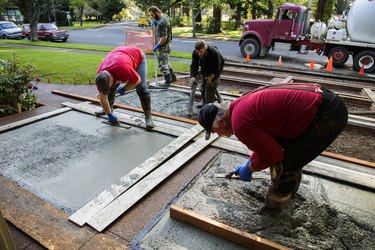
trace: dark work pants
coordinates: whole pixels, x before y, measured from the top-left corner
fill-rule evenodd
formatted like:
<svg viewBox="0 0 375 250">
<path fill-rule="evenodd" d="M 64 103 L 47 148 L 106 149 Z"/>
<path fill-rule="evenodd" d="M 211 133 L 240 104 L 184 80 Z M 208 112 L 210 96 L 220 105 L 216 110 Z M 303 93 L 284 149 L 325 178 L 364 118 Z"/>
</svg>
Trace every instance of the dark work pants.
<svg viewBox="0 0 375 250">
<path fill-rule="evenodd" d="M 322 88 L 323 92 L 323 102 L 316 116 L 312 122 L 306 133 L 305 133 L 296 139 L 284 145 L 284 158 L 281 165 L 282 171 L 276 179 L 272 178 L 273 185 L 276 193 L 287 195 L 293 195 L 298 189 L 301 179 L 302 168 L 322 153 L 337 137 L 344 129 L 347 124 L 348 116 L 347 108 L 342 99 L 328 89 Z"/>
</svg>

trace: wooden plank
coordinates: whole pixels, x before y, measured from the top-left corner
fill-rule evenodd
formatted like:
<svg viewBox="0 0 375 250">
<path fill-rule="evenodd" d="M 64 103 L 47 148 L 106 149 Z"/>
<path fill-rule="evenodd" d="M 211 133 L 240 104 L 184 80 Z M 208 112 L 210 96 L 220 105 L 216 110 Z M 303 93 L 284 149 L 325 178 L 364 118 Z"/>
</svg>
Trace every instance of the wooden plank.
<svg viewBox="0 0 375 250">
<path fill-rule="evenodd" d="M 369 88 L 363 88 L 362 91 L 362 93 L 369 97 L 372 101 L 374 104 L 375 102 L 375 93 Z"/>
<path fill-rule="evenodd" d="M 1 126 L 0 129 L 0 133 L 26 125 L 30 124 L 37 121 L 61 114 L 71 110 L 71 108 L 66 107 L 64 108 L 63 108 L 46 113 L 32 117 L 21 120 L 16 122 Z"/>
<path fill-rule="evenodd" d="M 157 167 L 163 162 L 196 136 L 204 130 L 200 125 L 196 125 L 177 138 L 155 154 L 144 162 L 122 177 L 108 188 L 101 193 L 69 217 L 70 220 L 79 225 L 82 226 L 94 215 L 127 190 L 137 182 Z"/>
<path fill-rule="evenodd" d="M 303 168 L 304 172 L 318 175 L 350 184 L 364 188 L 375 192 L 375 176 L 370 174 L 364 173 L 359 172 L 354 170 L 344 168 L 330 164 L 316 161 L 313 161 Z"/>
<path fill-rule="evenodd" d="M 291 249 L 282 245 L 260 237 L 254 234 L 251 234 L 237 229 L 228 225 L 224 224 L 203 216 L 191 211 L 181 208 L 173 204 L 170 208 L 170 214 L 171 218 L 175 219 L 188 224 L 215 235 L 226 239 L 237 244 L 247 247 L 251 249 L 267 250 L 274 249 Z"/>
<path fill-rule="evenodd" d="M 90 219 L 87 223 L 100 232 L 104 229 L 136 203 L 178 169 L 217 138 L 217 134 L 213 134 L 208 141 L 204 137 L 183 150 L 144 178 L 133 186 L 126 192 L 113 201 L 98 213 Z"/>
<path fill-rule="evenodd" d="M 61 211 L 38 198 L 4 177 L 0 176 L 0 205 L 4 218 L 45 247 L 49 249 L 78 249 L 89 241 L 94 236 L 95 232 L 88 227 L 80 228 L 69 222 L 66 215 Z"/>
<path fill-rule="evenodd" d="M 353 158 L 341 155 L 340 155 L 333 153 L 325 151 L 324 150 L 321 155 L 340 160 L 365 166 L 366 167 L 375 168 L 375 163 Z"/>
<path fill-rule="evenodd" d="M 282 81 L 279 83 L 289 83 L 293 82 L 293 76 L 289 76 L 287 77 Z"/>
<path fill-rule="evenodd" d="M 100 103 L 98 99 L 83 96 L 64 92 L 62 91 L 56 90 L 52 90 L 52 93 L 67 97 L 76 99 L 84 101 L 89 101 L 100 105 Z M 158 112 L 152 111 L 152 115 L 169 119 L 183 122 L 194 125 L 198 124 L 198 122 L 197 121 L 185 118 L 173 116 L 166 114 Z M 115 102 L 113 106 L 117 108 L 121 108 L 137 112 L 139 112 L 143 113 L 143 109 L 123 104 L 116 103 Z"/>
</svg>

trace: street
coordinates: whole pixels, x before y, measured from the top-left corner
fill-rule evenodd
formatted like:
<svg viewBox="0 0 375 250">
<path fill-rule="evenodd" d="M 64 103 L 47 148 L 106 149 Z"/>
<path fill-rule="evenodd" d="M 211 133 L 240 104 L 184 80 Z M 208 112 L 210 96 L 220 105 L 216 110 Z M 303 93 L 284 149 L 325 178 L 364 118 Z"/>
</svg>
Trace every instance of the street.
<svg viewBox="0 0 375 250">
<path fill-rule="evenodd" d="M 114 46 L 123 45 L 126 37 L 126 30 L 144 31 L 147 27 L 143 28 L 138 26 L 136 21 L 127 21 L 106 25 L 100 28 L 76 30 L 69 30 L 70 35 L 68 43 L 80 44 L 97 45 Z M 283 65 L 287 67 L 303 69 L 307 69 L 313 57 L 317 67 L 326 65 L 328 57 L 320 56 L 312 52 L 306 55 L 287 51 L 270 51 L 269 55 L 265 57 L 254 59 L 250 59 L 252 63 L 271 66 L 276 65 L 280 55 L 282 58 Z M 207 39 L 206 42 L 217 47 L 226 59 L 242 62 L 246 60 L 244 59 L 240 52 L 239 43 L 236 41 L 227 41 Z M 174 36 L 172 50 L 182 52 L 191 52 L 194 48 L 195 39 L 183 38 Z M 346 70 L 351 70 L 352 58 L 350 58 L 343 68 Z"/>
</svg>

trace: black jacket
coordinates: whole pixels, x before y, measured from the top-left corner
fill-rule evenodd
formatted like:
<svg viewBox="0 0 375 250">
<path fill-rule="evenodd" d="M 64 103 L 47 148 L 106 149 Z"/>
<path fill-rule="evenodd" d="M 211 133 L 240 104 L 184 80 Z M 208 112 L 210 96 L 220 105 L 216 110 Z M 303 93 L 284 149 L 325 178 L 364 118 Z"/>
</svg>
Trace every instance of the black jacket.
<svg viewBox="0 0 375 250">
<path fill-rule="evenodd" d="M 222 73 L 224 65 L 224 59 L 223 57 L 215 46 L 212 46 L 208 45 L 206 52 L 206 54 L 201 58 L 200 59 L 196 51 L 194 50 L 192 54 L 192 62 L 190 66 L 190 77 L 196 77 L 200 67 L 202 72 L 202 76 L 205 78 L 206 77 L 212 73 L 215 75 L 214 80 Z"/>
</svg>

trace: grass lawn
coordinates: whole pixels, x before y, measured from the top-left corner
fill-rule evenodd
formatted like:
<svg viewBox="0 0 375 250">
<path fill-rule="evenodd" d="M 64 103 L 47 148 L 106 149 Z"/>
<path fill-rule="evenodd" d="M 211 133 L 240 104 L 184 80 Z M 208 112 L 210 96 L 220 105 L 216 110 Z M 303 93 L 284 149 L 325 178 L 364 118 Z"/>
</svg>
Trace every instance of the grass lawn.
<svg viewBox="0 0 375 250">
<path fill-rule="evenodd" d="M 36 68 L 38 73 L 41 77 L 41 81 L 47 82 L 49 77 L 52 83 L 60 83 L 62 82 L 72 84 L 76 83 L 79 84 L 87 84 L 94 83 L 96 71 L 100 63 L 104 59 L 105 55 L 101 54 L 89 54 L 72 52 L 54 51 L 36 49 L 32 49 L 9 47 L 0 47 L 0 59 L 7 59 L 11 58 L 15 55 L 16 59 L 24 63 L 32 63 Z M 189 64 L 178 62 L 172 62 L 174 70 L 178 72 L 189 72 Z M 155 68 L 153 59 L 148 59 L 148 74 L 147 78 L 150 79 L 155 76 Z"/>
<path fill-rule="evenodd" d="M 224 33 L 215 34 L 197 33 L 196 32 L 196 36 L 200 37 L 201 36 L 208 37 L 212 37 L 219 38 L 217 37 L 224 38 L 233 38 L 240 39 L 241 37 L 241 35 L 242 29 L 240 30 L 224 30 Z M 192 27 L 174 27 L 173 30 L 173 35 L 178 36 L 191 38 L 193 34 L 193 30 Z"/>
<path fill-rule="evenodd" d="M 95 21 L 83 21 L 82 25 L 81 27 L 79 22 L 72 22 L 73 25 L 67 26 L 59 26 L 60 29 L 72 30 L 73 29 L 83 29 L 97 27 L 108 25 L 109 24 L 102 23 Z"/>
</svg>

